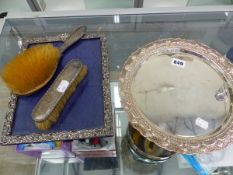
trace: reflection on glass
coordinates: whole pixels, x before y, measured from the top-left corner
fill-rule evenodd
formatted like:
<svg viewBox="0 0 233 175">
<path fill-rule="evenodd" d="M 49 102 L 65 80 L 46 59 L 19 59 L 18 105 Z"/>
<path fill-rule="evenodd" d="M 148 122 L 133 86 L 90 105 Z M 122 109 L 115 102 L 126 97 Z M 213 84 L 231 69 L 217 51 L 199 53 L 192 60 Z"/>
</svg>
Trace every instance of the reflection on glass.
<svg viewBox="0 0 233 175">
<path fill-rule="evenodd" d="M 134 79 L 132 87 L 132 95 L 136 104 L 149 120 L 167 132 L 172 134 L 184 136 L 196 136 L 208 134 L 216 130 L 225 119 L 230 109 L 229 94 L 227 83 L 225 81 L 217 72 L 200 58 L 197 56 L 190 53 L 176 53 L 174 54 L 170 54 L 152 55 L 145 61 L 137 72 Z"/>
</svg>

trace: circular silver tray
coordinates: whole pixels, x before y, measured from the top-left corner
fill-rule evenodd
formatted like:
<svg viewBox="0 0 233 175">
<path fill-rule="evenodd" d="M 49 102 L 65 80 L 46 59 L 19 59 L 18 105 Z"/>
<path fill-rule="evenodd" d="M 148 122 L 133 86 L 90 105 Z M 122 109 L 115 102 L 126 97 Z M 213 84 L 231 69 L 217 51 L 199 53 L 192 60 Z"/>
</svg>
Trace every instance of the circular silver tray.
<svg viewBox="0 0 233 175">
<path fill-rule="evenodd" d="M 156 144 L 170 151 L 187 154 L 200 153 L 204 153 L 224 148 L 233 141 L 232 93 L 233 68 L 231 63 L 219 53 L 215 50 L 210 48 L 206 45 L 191 40 L 177 39 L 167 39 L 159 40 L 150 43 L 132 53 L 126 61 L 121 71 L 119 81 L 120 95 L 122 104 L 125 110 L 128 114 L 130 123 L 145 137 Z"/>
</svg>

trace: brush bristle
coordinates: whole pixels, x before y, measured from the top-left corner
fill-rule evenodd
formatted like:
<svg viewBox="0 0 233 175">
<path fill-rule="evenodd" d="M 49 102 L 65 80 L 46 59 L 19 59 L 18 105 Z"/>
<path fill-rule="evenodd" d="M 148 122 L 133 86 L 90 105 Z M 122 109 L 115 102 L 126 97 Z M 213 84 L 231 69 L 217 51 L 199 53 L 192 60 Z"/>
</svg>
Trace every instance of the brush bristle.
<svg viewBox="0 0 233 175">
<path fill-rule="evenodd" d="M 59 49 L 55 47 L 51 44 L 42 44 L 40 45 L 33 46 L 17 56 L 4 66 L 1 72 L 1 76 L 3 80 L 8 87 L 13 93 L 21 95 L 36 89 L 45 83 L 53 74 L 56 67 L 59 59 L 61 55 Z"/>
<path fill-rule="evenodd" d="M 64 107 L 68 100 L 75 90 L 78 85 L 83 80 L 87 73 L 87 67 L 85 66 L 83 66 L 79 74 L 66 91 L 64 95 L 61 99 L 56 105 L 54 109 L 51 113 L 47 119 L 41 122 L 35 122 L 35 124 L 37 128 L 42 130 L 46 130 L 50 129 L 53 124 L 56 123 L 59 118 L 59 116 Z"/>
</svg>

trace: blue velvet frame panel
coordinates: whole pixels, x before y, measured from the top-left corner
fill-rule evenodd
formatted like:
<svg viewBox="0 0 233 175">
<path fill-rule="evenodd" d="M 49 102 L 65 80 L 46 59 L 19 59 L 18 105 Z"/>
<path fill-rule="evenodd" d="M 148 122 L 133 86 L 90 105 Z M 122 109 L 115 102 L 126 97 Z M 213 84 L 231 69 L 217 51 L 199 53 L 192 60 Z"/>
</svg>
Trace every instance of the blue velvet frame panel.
<svg viewBox="0 0 233 175">
<path fill-rule="evenodd" d="M 83 39 L 75 44 L 66 51 L 62 56 L 56 72 L 54 77 L 47 85 L 37 92 L 29 96 L 22 96 L 18 97 L 16 111 L 15 109 L 14 119 L 12 127 L 11 135 L 25 135 L 33 133 L 45 133 L 67 131 L 76 131 L 80 130 L 100 128 L 104 127 L 104 106 L 102 76 L 102 63 L 101 42 L 100 38 L 94 38 L 90 39 Z M 75 92 L 68 101 L 60 115 L 60 116 L 57 122 L 50 130 L 46 131 L 41 131 L 36 128 L 31 114 L 34 107 L 67 63 L 73 59 L 80 59 L 88 68 L 88 74 L 78 87 Z M 54 46 L 59 47 L 62 43 L 61 41 L 53 42 Z"/>
</svg>

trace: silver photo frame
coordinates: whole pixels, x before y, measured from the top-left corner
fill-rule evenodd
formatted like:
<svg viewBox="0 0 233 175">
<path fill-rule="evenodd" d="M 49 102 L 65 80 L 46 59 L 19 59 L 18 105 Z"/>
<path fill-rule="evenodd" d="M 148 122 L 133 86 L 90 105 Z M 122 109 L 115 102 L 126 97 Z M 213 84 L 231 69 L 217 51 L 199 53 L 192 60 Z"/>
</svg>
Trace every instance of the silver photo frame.
<svg viewBox="0 0 233 175">
<path fill-rule="evenodd" d="M 14 120 L 14 114 L 17 107 L 17 95 L 11 93 L 9 100 L 8 108 L 8 112 L 6 114 L 5 120 L 2 132 L 1 141 L 0 143 L 3 145 L 14 144 L 28 143 L 37 142 L 42 142 L 60 140 L 70 140 L 93 137 L 110 136 L 114 134 L 113 118 L 112 107 L 111 102 L 110 87 L 108 64 L 108 55 L 107 51 L 106 38 L 102 32 L 97 34 L 88 34 L 84 35 L 82 39 L 87 39 L 100 38 L 101 42 L 102 58 L 102 74 L 103 88 L 104 110 L 104 125 L 102 128 L 88 129 L 75 131 L 71 131 L 53 132 L 46 134 L 42 133 L 40 134 L 36 133 L 32 133 L 27 135 L 12 135 L 11 133 Z M 25 50 L 28 46 L 30 44 L 58 41 L 63 41 L 69 37 L 69 33 L 64 33 L 56 36 L 24 39 L 22 41 L 22 50 Z"/>
</svg>

